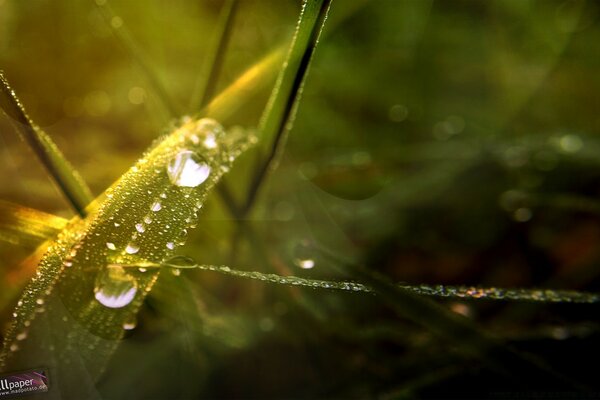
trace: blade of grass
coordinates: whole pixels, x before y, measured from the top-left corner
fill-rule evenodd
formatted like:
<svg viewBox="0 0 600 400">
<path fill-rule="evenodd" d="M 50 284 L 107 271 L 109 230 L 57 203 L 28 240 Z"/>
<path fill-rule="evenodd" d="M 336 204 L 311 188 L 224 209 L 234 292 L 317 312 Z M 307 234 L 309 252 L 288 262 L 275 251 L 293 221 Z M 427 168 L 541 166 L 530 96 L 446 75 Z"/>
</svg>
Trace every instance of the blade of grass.
<svg viewBox="0 0 600 400">
<path fill-rule="evenodd" d="M 262 117 L 259 126 L 259 134 L 262 141 L 271 145 L 266 158 L 260 157 L 258 162 L 241 210 L 242 216 L 246 215 L 252 207 L 267 173 L 275 164 L 280 151 L 284 143 L 287 132 L 291 129 L 302 92 L 302 88 L 305 80 L 331 5 L 331 0 L 306 0 L 303 5 L 294 36 L 285 61 Z"/>
<path fill-rule="evenodd" d="M 205 78 L 199 81 L 204 81 L 204 86 L 203 90 L 196 89 L 190 103 L 190 109 L 195 110 L 199 109 L 207 104 L 215 95 L 217 85 L 222 68 L 226 49 L 233 30 L 233 22 L 239 6 L 239 0 L 227 0 L 222 8 L 217 24 L 214 43 L 211 50 L 208 53 L 205 58 L 208 72 Z"/>
<path fill-rule="evenodd" d="M 66 225 L 68 221 L 63 218 L 37 210 L 0 200 L 0 239 L 16 245 L 31 244 L 37 245 L 44 241 L 57 235 Z"/>
<path fill-rule="evenodd" d="M 393 284 L 397 289 L 423 296 L 445 298 L 452 298 L 478 300 L 523 301 L 528 302 L 551 303 L 600 303 L 600 294 L 570 290 L 540 289 L 529 289 L 523 288 L 511 289 L 491 287 L 442 285 L 411 285 L 403 283 Z M 377 294 L 377 290 L 368 284 L 352 281 L 337 281 L 307 278 L 292 276 L 282 276 L 277 274 L 240 270 L 224 265 L 206 265 L 198 263 L 190 257 L 184 256 L 177 256 L 162 263 L 144 263 L 143 266 L 147 268 L 156 268 L 167 267 L 179 269 L 196 269 L 215 272 L 237 277 L 291 286 L 298 286 L 316 289 L 324 289 Z M 139 263 L 129 267 L 138 268 Z"/>
<path fill-rule="evenodd" d="M 99 209 L 84 219 L 74 218 L 49 247 L 39 266 L 36 275 L 25 291 L 15 310 L 13 323 L 6 334 L 0 359 L 5 369 L 12 370 L 24 369 L 42 359 L 53 372 L 54 379 L 61 382 L 56 386 L 64 398 L 89 398 L 94 389 L 93 383 L 98 379 L 123 335 L 124 325 L 135 316 L 158 277 L 158 273 L 138 271 L 123 271 L 119 264 L 131 265 L 147 259 L 157 263 L 171 257 L 185 230 L 193 227 L 198 213 L 210 191 L 225 172 L 230 169 L 234 160 L 253 143 L 249 134 L 239 131 L 225 133 L 220 125 L 214 121 L 205 119 L 186 122 L 167 136 L 158 140 L 144 156 L 108 190 L 99 201 Z M 174 171 L 171 165 L 192 160 L 196 166 L 209 172 L 204 181 L 189 187 L 190 181 L 181 181 L 180 170 Z M 117 305 L 111 302 L 114 291 L 124 284 L 132 294 L 127 303 Z M 204 147 L 204 140 L 216 141 L 216 146 Z M 81 385 L 81 381 L 89 381 L 91 385 Z M 190 153 L 197 155 L 190 159 Z"/>
<path fill-rule="evenodd" d="M 129 53 L 134 61 L 147 79 L 150 86 L 155 92 L 160 104 L 170 119 L 176 118 L 182 115 L 180 108 L 169 95 L 164 85 L 161 81 L 156 73 L 152 68 L 148 58 L 124 24 L 124 23 L 116 14 L 110 6 L 107 1 L 95 1 L 101 15 L 122 47 Z M 114 22 L 119 20 L 119 24 Z"/>
<path fill-rule="evenodd" d="M 34 152 L 69 203 L 76 212 L 83 218 L 86 214 L 85 208 L 93 199 L 91 192 L 81 177 L 64 156 L 49 136 L 33 123 L 11 87 L 1 71 L 0 73 L 0 107 L 11 120 L 19 134 Z"/>
</svg>

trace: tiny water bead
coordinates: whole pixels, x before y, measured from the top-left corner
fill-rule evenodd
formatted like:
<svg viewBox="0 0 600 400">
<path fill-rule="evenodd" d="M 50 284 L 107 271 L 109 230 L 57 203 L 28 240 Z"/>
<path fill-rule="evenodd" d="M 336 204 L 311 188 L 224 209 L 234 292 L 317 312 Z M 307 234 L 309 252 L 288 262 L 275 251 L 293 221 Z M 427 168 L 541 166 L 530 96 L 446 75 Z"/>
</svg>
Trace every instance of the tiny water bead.
<svg viewBox="0 0 600 400">
<path fill-rule="evenodd" d="M 106 245 L 108 249 L 112 250 L 116 250 L 116 248 L 115 244 L 111 242 L 107 242 Z"/>
<path fill-rule="evenodd" d="M 94 290 L 95 299 L 104 306 L 111 308 L 121 308 L 126 306 L 131 303 L 135 296 L 137 291 L 137 285 L 135 279 L 127 273 L 122 266 L 115 264 L 110 264 L 100 274 L 97 280 Z"/>
<path fill-rule="evenodd" d="M 151 207 L 151 210 L 154 212 L 160 211 L 162 207 L 161 203 L 158 201 L 157 201 L 153 203 Z"/>
<path fill-rule="evenodd" d="M 312 259 L 297 259 L 293 261 L 297 266 L 303 269 L 312 269 L 315 265 L 315 261 Z"/>
<path fill-rule="evenodd" d="M 145 232 L 145 225 L 141 223 L 139 223 L 135 225 L 135 227 L 137 231 L 137 232 L 141 233 Z"/>
<path fill-rule="evenodd" d="M 210 167 L 206 161 L 199 155 L 193 151 L 183 150 L 178 153 L 172 158 L 167 167 L 167 173 L 170 180 L 174 185 L 184 187 L 197 187 L 208 179 L 211 171 Z"/>
</svg>

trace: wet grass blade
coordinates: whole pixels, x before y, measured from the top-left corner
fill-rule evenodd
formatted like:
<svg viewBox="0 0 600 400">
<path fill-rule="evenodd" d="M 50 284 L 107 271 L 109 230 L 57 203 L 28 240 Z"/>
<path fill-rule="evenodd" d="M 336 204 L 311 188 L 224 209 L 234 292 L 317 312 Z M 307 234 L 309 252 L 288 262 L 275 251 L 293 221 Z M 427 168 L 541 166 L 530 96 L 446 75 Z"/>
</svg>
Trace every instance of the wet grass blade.
<svg viewBox="0 0 600 400">
<path fill-rule="evenodd" d="M 20 135 L 34 152 L 75 211 L 81 216 L 86 216 L 85 208 L 93 199 L 91 192 L 83 180 L 48 135 L 32 122 L 4 75 L 0 71 L 0 107 L 11 120 Z"/>
<path fill-rule="evenodd" d="M 268 172 L 273 166 L 285 141 L 286 134 L 291 129 L 302 92 L 302 87 L 308 72 L 321 33 L 325 24 L 330 6 L 332 0 L 306 0 L 303 5 L 294 36 L 283 66 L 262 117 L 258 128 L 261 141 L 270 148 L 265 157 L 260 157 L 241 211 L 242 215 L 248 214 L 257 196 L 262 183 Z"/>
<path fill-rule="evenodd" d="M 400 283 L 395 285 L 396 288 L 424 296 L 432 297 L 477 300 L 521 301 L 528 302 L 551 303 L 600 303 L 600 294 L 570 290 L 538 289 L 529 289 L 523 288 L 511 289 L 491 287 L 440 285 L 412 285 Z M 231 276 L 291 286 L 298 286 L 316 289 L 323 289 L 377 294 L 375 289 L 367 284 L 353 281 L 337 281 L 288 276 L 235 269 L 228 266 L 206 265 L 200 264 L 191 258 L 178 256 L 161 264 L 147 264 L 146 268 L 156 268 L 167 267 L 179 269 L 196 269 L 216 272 Z"/>
<path fill-rule="evenodd" d="M 218 123 L 209 119 L 193 120 L 189 119 L 167 136 L 158 140 L 151 149 L 98 200 L 99 207 L 85 219 L 74 218 L 51 245 L 39 265 L 37 273 L 25 291 L 15 310 L 13 323 L 5 338 L 1 358 L 4 370 L 17 370 L 27 368 L 44 359 L 63 398 L 94 398 L 94 385 L 123 335 L 125 325 L 135 317 L 147 294 L 151 290 L 159 275 L 157 271 L 124 270 L 121 265 L 142 265 L 147 261 L 159 263 L 172 256 L 176 247 L 184 243 L 187 230 L 194 226 L 200 209 L 213 186 L 231 167 L 235 158 L 251 145 L 251 136 L 242 131 L 226 133 Z"/>
</svg>

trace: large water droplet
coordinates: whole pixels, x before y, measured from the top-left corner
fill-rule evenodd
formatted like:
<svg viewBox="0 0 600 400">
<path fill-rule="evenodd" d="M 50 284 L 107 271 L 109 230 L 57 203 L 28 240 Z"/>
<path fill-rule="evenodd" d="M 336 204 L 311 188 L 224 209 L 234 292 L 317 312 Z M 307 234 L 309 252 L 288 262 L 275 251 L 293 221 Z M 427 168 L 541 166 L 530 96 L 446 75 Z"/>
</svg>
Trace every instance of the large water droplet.
<svg viewBox="0 0 600 400">
<path fill-rule="evenodd" d="M 135 280 L 131 275 L 127 274 L 122 266 L 115 264 L 110 264 L 100 274 L 97 280 L 94 290 L 96 300 L 106 307 L 113 308 L 121 308 L 127 306 L 134 298 L 137 291 L 137 285 Z"/>
<path fill-rule="evenodd" d="M 140 233 L 143 233 L 145 230 L 145 225 L 141 223 L 139 223 L 135 225 L 136 230 Z"/>
<path fill-rule="evenodd" d="M 129 243 L 124 251 L 129 254 L 134 254 L 138 252 L 139 251 L 139 247 L 134 243 Z"/>
<path fill-rule="evenodd" d="M 151 209 L 151 210 L 155 212 L 159 211 L 162 207 L 161 203 L 158 201 L 156 201 L 152 204 Z"/>
<path fill-rule="evenodd" d="M 175 185 L 185 187 L 195 187 L 203 183 L 210 176 L 210 167 L 204 159 L 196 153 L 185 149 L 172 158 L 167 167 L 167 171 L 170 181 Z"/>
</svg>

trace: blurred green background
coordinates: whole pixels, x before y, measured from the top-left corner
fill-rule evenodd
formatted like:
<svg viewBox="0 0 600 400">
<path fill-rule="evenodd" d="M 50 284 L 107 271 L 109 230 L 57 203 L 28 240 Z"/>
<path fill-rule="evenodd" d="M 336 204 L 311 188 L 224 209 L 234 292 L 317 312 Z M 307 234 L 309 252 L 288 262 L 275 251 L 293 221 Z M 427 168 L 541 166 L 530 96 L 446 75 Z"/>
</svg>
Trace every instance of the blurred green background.
<svg viewBox="0 0 600 400">
<path fill-rule="evenodd" d="M 278 168 L 270 177 L 243 231 L 239 231 L 217 195 L 211 199 L 182 252 L 204 263 L 227 264 L 237 268 L 317 278 L 344 278 L 336 263 L 321 256 L 313 244 L 326 247 L 340 257 L 383 273 L 393 281 L 434 284 L 476 284 L 505 287 L 543 287 L 599 291 L 600 191 L 600 77 L 597 45 L 600 41 L 600 5 L 593 1 L 476 0 L 335 0 L 308 77 L 297 117 Z M 500 391 L 551 390 L 552 382 L 520 382 L 480 367 L 477 361 L 458 355 L 448 342 L 401 318 L 374 296 L 277 286 L 187 270 L 179 276 L 164 275 L 97 387 L 104 398 L 365 398 L 491 396 Z M 109 1 L 117 17 L 105 22 L 93 1 L 0 0 L 0 66 L 31 116 L 55 140 L 97 195 L 123 174 L 171 121 L 131 52 L 121 45 L 109 28 L 126 26 L 182 115 L 200 112 L 189 108 L 190 100 L 206 83 L 206 54 L 212 46 L 222 1 Z M 597 305 L 538 305 L 470 300 L 440 300 L 447 309 L 467 316 L 520 349 L 535 354 L 555 370 L 598 391 L 597 371 L 583 362 L 600 357 Z M 260 59 L 291 39 L 301 2 L 240 0 L 218 88 L 224 88 Z M 73 214 L 4 115 L 0 120 L 0 198 L 63 216 Z M 223 124 L 255 127 L 270 91 L 269 85 L 249 95 L 244 107 Z M 1 244 L 0 274 L 8 274 L 34 247 Z M 229 175 L 226 182 L 238 196 L 246 189 L 253 158 L 251 153 Z M 314 260 L 313 269 L 299 268 L 302 259 Z M 12 309 L 2 310 L 6 322 Z"/>
</svg>

